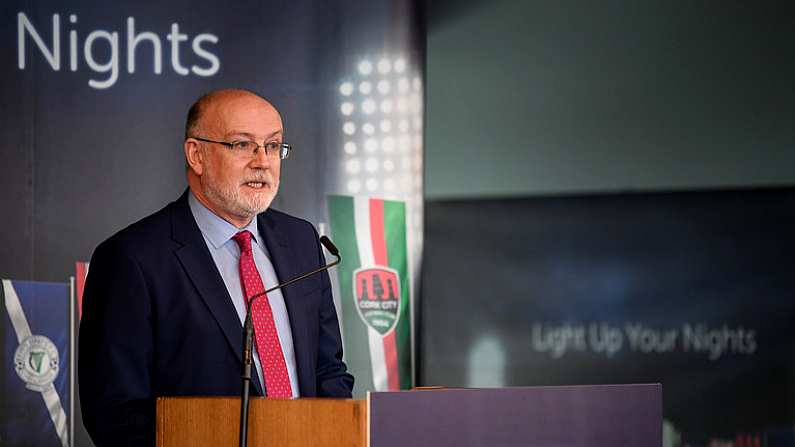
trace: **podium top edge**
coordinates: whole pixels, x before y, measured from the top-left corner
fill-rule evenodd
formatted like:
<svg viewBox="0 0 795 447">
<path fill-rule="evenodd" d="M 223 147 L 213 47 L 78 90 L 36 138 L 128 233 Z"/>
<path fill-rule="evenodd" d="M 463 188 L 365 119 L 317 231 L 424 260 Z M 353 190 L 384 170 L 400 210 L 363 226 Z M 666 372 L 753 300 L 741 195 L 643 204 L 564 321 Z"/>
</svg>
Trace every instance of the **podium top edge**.
<svg viewBox="0 0 795 447">
<path fill-rule="evenodd" d="M 662 383 L 632 383 L 628 384 L 583 384 L 561 385 L 516 386 L 502 387 L 454 387 L 436 386 L 418 387 L 410 390 L 388 391 L 368 391 L 367 394 L 383 394 L 413 392 L 444 391 L 489 391 L 508 390 L 519 391 L 523 390 L 562 389 L 600 389 L 623 388 L 662 388 Z"/>
</svg>

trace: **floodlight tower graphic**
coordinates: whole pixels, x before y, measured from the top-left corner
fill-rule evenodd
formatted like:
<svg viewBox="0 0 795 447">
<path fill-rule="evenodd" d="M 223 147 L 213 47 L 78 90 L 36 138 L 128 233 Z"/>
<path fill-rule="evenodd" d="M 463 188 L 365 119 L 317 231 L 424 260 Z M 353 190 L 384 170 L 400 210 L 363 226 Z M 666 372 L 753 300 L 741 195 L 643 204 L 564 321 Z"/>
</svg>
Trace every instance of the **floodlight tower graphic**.
<svg viewBox="0 0 795 447">
<path fill-rule="evenodd" d="M 348 195 L 365 195 L 405 201 L 407 208 L 407 224 L 413 264 L 422 242 L 423 122 L 422 82 L 418 73 L 402 56 L 383 56 L 379 58 L 363 58 L 357 65 L 353 74 L 341 83 L 339 87 L 343 142 L 340 170 L 343 187 Z"/>
</svg>

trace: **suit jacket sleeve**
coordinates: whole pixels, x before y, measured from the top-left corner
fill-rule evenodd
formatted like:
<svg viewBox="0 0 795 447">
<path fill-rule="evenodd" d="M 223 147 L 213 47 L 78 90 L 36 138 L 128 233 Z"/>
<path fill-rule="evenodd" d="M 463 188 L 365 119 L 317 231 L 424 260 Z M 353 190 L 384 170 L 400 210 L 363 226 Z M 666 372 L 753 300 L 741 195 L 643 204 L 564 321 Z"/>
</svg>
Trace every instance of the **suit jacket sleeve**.
<svg viewBox="0 0 795 447">
<path fill-rule="evenodd" d="M 141 445 L 154 445 L 155 428 L 153 391 L 150 380 L 154 354 L 150 298 L 144 271 L 125 246 L 113 238 L 99 246 L 92 257 L 84 295 L 83 310 L 79 336 L 79 381 L 81 405 L 85 425 L 96 446 Z"/>
<path fill-rule="evenodd" d="M 352 375 L 347 372 L 347 368 L 342 359 L 343 354 L 342 343 L 338 318 L 333 300 L 331 286 L 327 272 L 321 273 L 322 291 L 322 300 L 319 312 L 319 338 L 316 377 L 317 383 L 317 395 L 323 397 L 340 397 L 351 398 L 354 380 Z M 321 246 L 317 243 L 319 265 L 325 265 L 325 260 Z M 315 242 L 319 237 L 315 231 Z"/>
</svg>

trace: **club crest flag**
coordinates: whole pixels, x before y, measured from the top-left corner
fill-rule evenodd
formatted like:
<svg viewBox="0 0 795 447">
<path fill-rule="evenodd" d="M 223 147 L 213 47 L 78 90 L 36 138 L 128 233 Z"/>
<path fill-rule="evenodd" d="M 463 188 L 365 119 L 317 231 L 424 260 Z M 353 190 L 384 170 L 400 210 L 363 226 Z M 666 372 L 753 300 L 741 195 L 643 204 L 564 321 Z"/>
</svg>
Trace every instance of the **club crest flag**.
<svg viewBox="0 0 795 447">
<path fill-rule="evenodd" d="M 69 372 L 70 367 L 70 293 L 69 284 L 4 280 L 0 292 L 0 300 L 3 304 L 3 365 L 1 378 L 3 417 L 0 421 L 0 446 L 69 446 L 66 410 L 69 406 L 70 400 Z"/>
<path fill-rule="evenodd" d="M 365 197 L 329 196 L 329 212 L 331 231 L 343 259 L 337 270 L 342 310 L 342 321 L 346 362 L 356 378 L 357 393 L 370 390 L 387 391 L 411 388 L 412 384 L 411 321 L 406 230 L 406 208 L 404 202 Z"/>
</svg>

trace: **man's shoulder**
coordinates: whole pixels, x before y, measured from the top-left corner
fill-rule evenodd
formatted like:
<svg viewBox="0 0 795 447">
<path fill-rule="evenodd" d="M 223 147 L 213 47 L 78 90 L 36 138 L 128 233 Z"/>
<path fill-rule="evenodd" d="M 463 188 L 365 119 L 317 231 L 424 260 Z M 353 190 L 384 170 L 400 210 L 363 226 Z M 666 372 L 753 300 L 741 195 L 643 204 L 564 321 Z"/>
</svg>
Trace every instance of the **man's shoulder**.
<svg viewBox="0 0 795 447">
<path fill-rule="evenodd" d="M 259 218 L 265 220 L 265 222 L 272 223 L 281 226 L 307 230 L 308 229 L 313 229 L 314 227 L 308 220 L 288 214 L 273 208 L 268 208 L 266 211 L 259 215 Z"/>
<path fill-rule="evenodd" d="M 273 231 L 284 239 L 299 243 L 309 243 L 316 244 L 318 236 L 314 225 L 306 219 L 300 218 L 272 208 L 258 215 L 260 231 Z"/>
<path fill-rule="evenodd" d="M 152 247 L 166 246 L 171 238 L 172 226 L 172 214 L 178 205 L 178 200 L 168 204 L 161 209 L 133 223 L 118 231 L 100 244 L 96 249 L 122 249 L 126 251 L 144 251 Z"/>
</svg>

